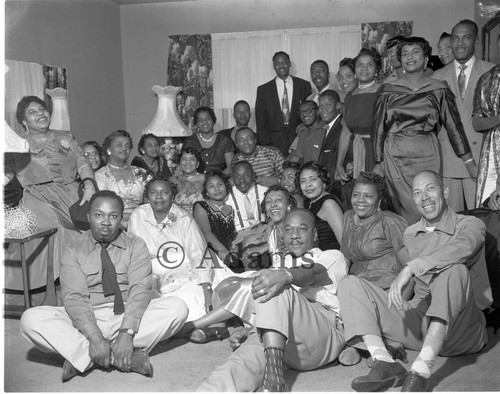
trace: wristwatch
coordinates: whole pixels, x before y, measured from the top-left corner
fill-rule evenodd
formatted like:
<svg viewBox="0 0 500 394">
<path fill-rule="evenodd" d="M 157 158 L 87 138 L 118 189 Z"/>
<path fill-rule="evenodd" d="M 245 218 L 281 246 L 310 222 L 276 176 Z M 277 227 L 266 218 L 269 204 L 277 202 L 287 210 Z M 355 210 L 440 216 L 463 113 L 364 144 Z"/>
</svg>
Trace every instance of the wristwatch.
<svg viewBox="0 0 500 394">
<path fill-rule="evenodd" d="M 125 333 L 129 334 L 132 338 L 134 338 L 136 333 L 135 332 L 132 328 L 121 328 L 123 329 L 119 329 L 119 333 Z"/>
</svg>

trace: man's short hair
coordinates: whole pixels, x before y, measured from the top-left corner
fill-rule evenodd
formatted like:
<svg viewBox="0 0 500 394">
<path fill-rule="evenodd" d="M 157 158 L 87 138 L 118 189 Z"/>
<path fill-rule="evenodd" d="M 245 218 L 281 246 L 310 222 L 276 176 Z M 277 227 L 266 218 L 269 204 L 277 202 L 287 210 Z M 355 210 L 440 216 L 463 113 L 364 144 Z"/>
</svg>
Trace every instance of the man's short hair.
<svg viewBox="0 0 500 394">
<path fill-rule="evenodd" d="M 446 38 L 451 38 L 451 34 L 447 32 L 443 32 L 440 36 L 438 42 L 439 42 Z"/>
<path fill-rule="evenodd" d="M 434 171 L 430 170 L 421 170 L 415 175 L 414 179 L 418 176 L 425 173 L 430 174 L 432 174 L 435 178 L 439 187 L 443 190 L 445 186 L 444 183 L 442 176 Z"/>
<path fill-rule="evenodd" d="M 273 63 L 278 56 L 282 56 L 282 55 L 286 57 L 288 61 L 290 61 L 290 57 L 286 52 L 282 51 L 279 51 L 275 53 L 274 54 L 272 58 Z"/>
<path fill-rule="evenodd" d="M 234 104 L 233 109 L 233 111 L 235 111 L 237 106 L 241 104 L 245 104 L 249 109 L 250 111 L 250 106 L 248 102 L 244 100 L 239 100 Z"/>
<path fill-rule="evenodd" d="M 303 106 L 305 104 L 314 104 L 312 105 L 316 108 L 314 109 L 318 109 L 318 106 L 316 102 L 312 100 L 306 100 L 301 103 L 300 102 L 299 108 Z"/>
<path fill-rule="evenodd" d="M 255 136 L 255 132 L 249 127 L 245 126 L 240 128 L 235 132 L 235 136 L 234 137 L 236 141 L 237 137 L 241 131 L 248 130 L 250 130 Z"/>
<path fill-rule="evenodd" d="M 304 208 L 293 208 L 285 217 L 285 221 L 287 216 L 293 213 L 304 213 L 309 219 L 312 225 L 314 231 L 315 228 L 316 230 L 316 221 L 313 213 L 312 212 Z"/>
<path fill-rule="evenodd" d="M 340 102 L 340 98 L 338 94 L 335 90 L 329 89 L 320 94 L 319 99 L 323 98 L 324 97 L 329 97 L 335 101 L 336 103 Z"/>
<path fill-rule="evenodd" d="M 452 31 L 459 25 L 468 25 L 472 27 L 473 28 L 474 36 L 477 37 L 478 37 L 478 28 L 477 24 L 473 21 L 469 19 L 464 19 L 460 21 L 453 27 Z"/>
<path fill-rule="evenodd" d="M 119 205 L 120 205 L 121 213 L 123 216 L 124 208 L 124 203 L 121 197 L 118 195 L 113 191 L 109 190 L 101 190 L 93 194 L 89 201 L 89 212 L 91 209 L 92 205 L 97 198 L 110 198 L 115 200 L 118 201 Z"/>
<path fill-rule="evenodd" d="M 328 74 L 329 72 L 329 67 L 326 61 L 319 59 L 317 60 L 315 60 L 311 65 L 311 67 L 316 64 L 321 64 L 325 66 L 327 70 Z"/>
<path fill-rule="evenodd" d="M 386 46 L 386 50 L 398 45 L 398 44 L 406 39 L 407 38 L 402 35 L 398 35 L 396 36 L 391 38 L 387 41 Z"/>
<path fill-rule="evenodd" d="M 252 166 L 250 162 L 246 160 L 240 160 L 232 164 L 232 170 L 234 171 L 237 166 L 245 166 L 249 167 L 249 168 L 252 172 L 254 175 L 254 171 Z"/>
</svg>

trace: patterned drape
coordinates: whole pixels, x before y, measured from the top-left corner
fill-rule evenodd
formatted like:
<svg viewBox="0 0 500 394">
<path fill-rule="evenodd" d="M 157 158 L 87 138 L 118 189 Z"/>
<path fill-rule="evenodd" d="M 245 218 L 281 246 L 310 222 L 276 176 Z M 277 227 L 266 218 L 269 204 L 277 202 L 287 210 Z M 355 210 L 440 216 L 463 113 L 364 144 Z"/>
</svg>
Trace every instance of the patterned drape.
<svg viewBox="0 0 500 394">
<path fill-rule="evenodd" d="M 185 124 L 190 126 L 194 112 L 199 106 L 208 106 L 213 108 L 212 56 L 212 44 L 210 35 L 206 34 L 204 35 L 178 35 L 169 37 L 168 74 L 168 78 L 167 82 L 169 86 L 183 87 L 177 98 L 178 113 Z"/>
</svg>

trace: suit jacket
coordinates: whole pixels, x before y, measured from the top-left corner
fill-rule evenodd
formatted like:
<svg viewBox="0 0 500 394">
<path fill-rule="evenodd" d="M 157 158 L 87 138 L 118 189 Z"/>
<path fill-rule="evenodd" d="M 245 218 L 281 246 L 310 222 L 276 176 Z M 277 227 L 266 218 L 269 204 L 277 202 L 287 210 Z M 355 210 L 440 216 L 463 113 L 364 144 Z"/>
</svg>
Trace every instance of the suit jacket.
<svg viewBox="0 0 500 394">
<path fill-rule="evenodd" d="M 342 115 L 340 115 L 332 126 L 326 137 L 321 145 L 318 162 L 327 168 L 330 179 L 333 181 L 336 167 L 339 145 L 340 136 L 342 128 Z"/>
<path fill-rule="evenodd" d="M 289 125 L 285 126 L 281 108 L 281 103 L 279 99 L 275 78 L 257 88 L 257 95 L 255 107 L 255 112 L 258 142 L 262 145 L 271 145 L 281 150 L 285 157 L 288 156 L 288 150 L 295 137 L 295 131 L 300 121 L 298 113 L 300 104 L 311 94 L 311 86 L 309 82 L 302 79 L 292 76 L 293 84 L 293 96 L 291 102 Z"/>
<path fill-rule="evenodd" d="M 483 134 L 474 130 L 472 124 L 473 98 L 476 85 L 480 76 L 491 69 L 495 64 L 486 62 L 476 58 L 472 67 L 471 73 L 469 78 L 463 100 L 460 97 L 457 76 L 455 68 L 455 62 L 452 62 L 446 66 L 434 72 L 433 78 L 447 82 L 450 88 L 455 95 L 455 100 L 474 159 L 478 164 Z M 462 160 L 456 156 L 444 130 L 442 130 L 437 134 L 442 147 L 443 169 L 443 176 L 451 178 L 470 178 L 469 174 Z"/>
</svg>

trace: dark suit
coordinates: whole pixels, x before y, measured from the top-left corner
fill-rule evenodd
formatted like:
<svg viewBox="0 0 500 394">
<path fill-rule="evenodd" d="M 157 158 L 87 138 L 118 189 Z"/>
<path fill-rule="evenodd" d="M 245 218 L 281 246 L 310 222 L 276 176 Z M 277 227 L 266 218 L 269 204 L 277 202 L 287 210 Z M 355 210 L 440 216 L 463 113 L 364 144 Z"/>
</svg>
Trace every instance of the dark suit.
<svg viewBox="0 0 500 394">
<path fill-rule="evenodd" d="M 293 95 L 291 103 L 289 124 L 285 126 L 281 108 L 281 104 L 278 93 L 275 78 L 265 84 L 261 85 L 257 88 L 257 95 L 255 107 L 255 112 L 258 142 L 262 145 L 271 145 L 277 148 L 286 156 L 288 156 L 288 150 L 295 137 L 295 131 L 300 121 L 298 114 L 299 106 L 311 93 L 311 86 L 309 82 L 299 78 L 292 76 L 293 84 Z"/>
</svg>

